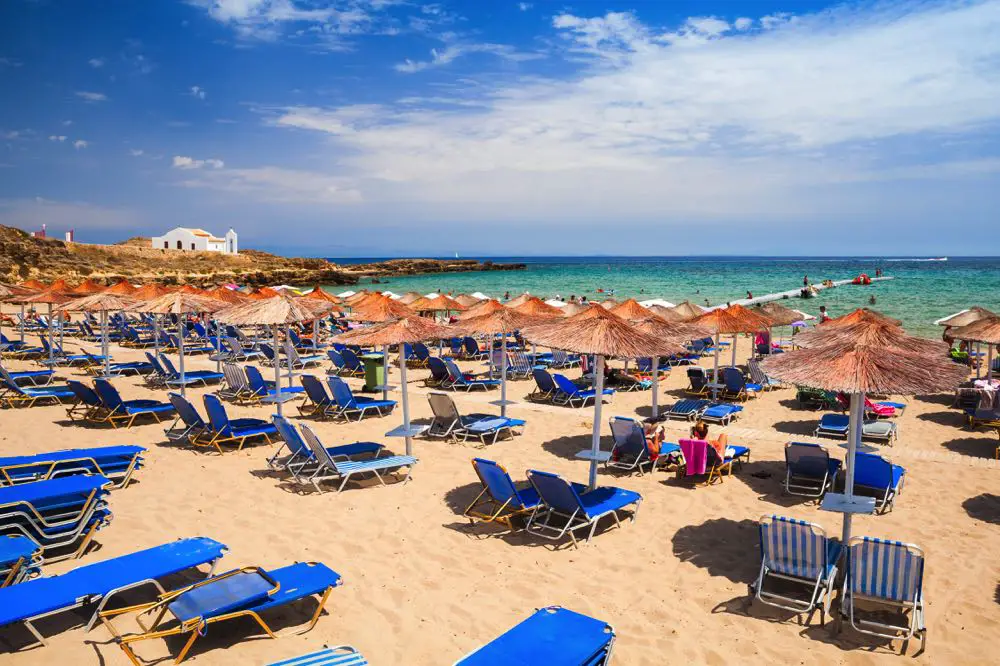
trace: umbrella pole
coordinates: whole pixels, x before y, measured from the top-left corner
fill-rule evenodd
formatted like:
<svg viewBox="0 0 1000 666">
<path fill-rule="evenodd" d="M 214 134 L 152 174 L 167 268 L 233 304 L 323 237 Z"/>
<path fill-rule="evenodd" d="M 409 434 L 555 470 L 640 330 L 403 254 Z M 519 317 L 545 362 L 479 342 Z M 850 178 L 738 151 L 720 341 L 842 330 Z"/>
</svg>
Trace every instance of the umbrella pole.
<svg viewBox="0 0 1000 666">
<path fill-rule="evenodd" d="M 19 329 L 20 329 L 20 342 L 24 344 L 25 336 L 25 315 L 26 313 L 25 308 L 25 304 L 22 303 L 20 309 L 21 317 Z"/>
<path fill-rule="evenodd" d="M 64 344 L 64 315 L 63 311 L 58 311 L 59 333 L 59 337 L 60 347 L 62 348 Z"/>
<path fill-rule="evenodd" d="M 159 320 L 158 315 L 154 313 L 153 315 L 154 341 L 154 357 L 158 357 L 160 348 L 159 341 Z"/>
<path fill-rule="evenodd" d="M 179 329 L 178 340 L 179 366 L 181 386 L 181 395 L 186 398 L 186 389 L 184 355 L 184 339 L 185 327 L 182 319 Z"/>
<path fill-rule="evenodd" d="M 318 349 L 319 325 L 319 318 L 313 320 L 313 349 L 314 355 Z"/>
<path fill-rule="evenodd" d="M 49 350 L 50 369 L 54 363 L 54 350 L 53 346 L 55 341 L 53 332 L 52 315 L 52 304 L 48 303 L 48 324 Z"/>
<path fill-rule="evenodd" d="M 401 398 L 403 417 L 403 423 L 406 455 L 412 455 L 412 438 L 410 434 L 410 422 L 408 398 L 407 387 L 405 349 L 402 343 L 400 343 L 399 352 L 399 357 L 401 380 Z"/>
<path fill-rule="evenodd" d="M 737 345 L 738 335 L 733 333 L 732 345 L 732 349 L 731 366 L 735 367 L 736 365 Z"/>
<path fill-rule="evenodd" d="M 280 358 L 278 342 L 278 329 L 277 325 L 272 325 L 273 343 L 275 352 L 274 357 L 275 396 L 277 415 L 282 417 L 281 383 L 280 368 Z"/>
<path fill-rule="evenodd" d="M 382 397 L 383 400 L 388 400 L 389 365 L 389 345 L 385 344 L 383 347 L 383 359 L 384 371 Z M 400 343 L 401 358 L 401 365 L 405 365 L 405 346 Z"/>
<path fill-rule="evenodd" d="M 506 417 L 507 399 L 507 361 L 506 357 L 507 353 L 507 339 L 506 334 L 504 334 L 501 341 L 501 417 Z"/>
<path fill-rule="evenodd" d="M 591 457 L 589 476 L 589 490 L 596 489 L 597 484 L 598 456 L 600 452 L 601 421 L 602 417 L 604 364 L 605 360 L 603 355 L 596 355 L 594 374 L 594 386 L 595 394 Z"/>
<path fill-rule="evenodd" d="M 720 334 L 717 332 L 714 342 L 714 359 L 713 382 L 712 392 L 713 402 L 717 399 L 718 374 L 719 356 L 719 348 Z"/>
<path fill-rule="evenodd" d="M 845 500 L 848 505 L 853 501 L 854 493 L 855 464 L 857 450 L 861 440 L 864 410 L 864 393 L 859 393 L 851 394 L 848 438 L 849 442 L 846 461 Z M 852 516 L 851 512 L 845 512 L 843 520 L 842 543 L 846 546 L 851 534 Z"/>
<path fill-rule="evenodd" d="M 652 360 L 652 372 L 653 376 L 652 381 L 652 417 L 654 421 L 658 418 L 658 385 L 659 363 L 659 355 L 653 355 Z"/>
<path fill-rule="evenodd" d="M 102 319 L 102 354 L 104 358 L 105 371 L 104 375 L 106 379 L 110 377 L 110 361 L 108 333 L 108 313 L 106 309 L 101 309 Z"/>
<path fill-rule="evenodd" d="M 975 358 L 976 368 L 976 378 L 979 379 L 981 378 L 981 367 L 982 365 L 980 361 L 981 346 L 979 342 L 976 342 L 974 358 Z"/>
<path fill-rule="evenodd" d="M 987 381 L 992 383 L 993 373 L 993 344 L 987 344 Z"/>
</svg>

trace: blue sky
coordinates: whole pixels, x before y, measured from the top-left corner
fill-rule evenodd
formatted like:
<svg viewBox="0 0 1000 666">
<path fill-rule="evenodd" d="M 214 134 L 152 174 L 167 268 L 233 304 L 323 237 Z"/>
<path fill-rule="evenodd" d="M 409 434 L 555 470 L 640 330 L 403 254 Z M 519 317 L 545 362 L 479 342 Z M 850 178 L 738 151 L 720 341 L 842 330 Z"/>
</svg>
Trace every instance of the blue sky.
<svg viewBox="0 0 1000 666">
<path fill-rule="evenodd" d="M 840 4 L 762 0 L 517 2 L 496 0 L 426 3 L 385 0 L 92 0 L 6 0 L 0 9 L 0 224 L 75 230 L 82 241 L 105 242 L 184 225 L 240 232 L 242 246 L 320 256 L 592 254 L 1000 254 L 1000 0 L 959 1 L 897 0 Z"/>
</svg>

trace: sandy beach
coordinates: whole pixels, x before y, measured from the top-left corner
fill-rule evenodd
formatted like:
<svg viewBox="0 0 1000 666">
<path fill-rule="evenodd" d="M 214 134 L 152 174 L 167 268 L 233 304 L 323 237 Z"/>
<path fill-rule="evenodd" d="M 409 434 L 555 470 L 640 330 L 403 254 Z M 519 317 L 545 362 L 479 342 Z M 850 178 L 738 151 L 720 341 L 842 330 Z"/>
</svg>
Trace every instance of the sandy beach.
<svg viewBox="0 0 1000 666">
<path fill-rule="evenodd" d="M 786 441 L 822 441 L 838 459 L 845 453 L 836 440 L 815 440 L 811 435 L 820 414 L 796 406 L 794 388 L 769 391 L 748 403 L 741 418 L 725 429 L 731 442 L 752 447 L 752 460 L 721 484 L 700 487 L 663 472 L 638 476 L 601 471 L 598 483 L 632 489 L 644 497 L 636 522 L 600 530 L 592 543 L 575 550 L 519 533 L 499 537 L 494 526 L 472 525 L 460 514 L 480 489 L 469 460 L 479 456 L 499 461 L 520 481 L 526 469 L 545 469 L 585 483 L 588 467 L 573 456 L 589 446 L 593 410 L 530 404 L 522 398 L 535 387 L 531 380 L 510 383 L 511 415 L 528 421 L 523 435 L 487 447 L 418 438 L 413 449 L 420 460 L 409 483 L 384 488 L 352 484 L 343 493 L 307 494 L 266 469 L 273 447 L 257 445 L 223 455 L 166 443 L 162 425 L 148 423 L 124 430 L 69 423 L 61 406 L 0 410 L 0 453 L 10 455 L 103 445 L 134 444 L 146 447 L 146 463 L 134 484 L 111 495 L 112 524 L 97 534 L 97 546 L 81 558 L 45 566 L 45 575 L 192 535 L 213 537 L 230 547 L 219 570 L 248 565 L 275 567 L 297 561 L 320 560 L 342 575 L 345 583 L 331 594 L 326 613 L 311 633 L 274 640 L 242 640 L 255 630 L 251 622 L 215 628 L 197 643 L 187 661 L 196 665 L 265 664 L 328 645 L 353 644 L 375 665 L 448 665 L 521 620 L 537 607 L 558 604 L 609 622 L 618 634 L 613 664 L 641 666 L 671 662 L 708 664 L 743 663 L 851 664 L 906 663 L 918 648 L 915 640 L 902 658 L 898 647 L 846 629 L 835 637 L 828 626 L 801 626 L 792 616 L 756 603 L 747 609 L 747 584 L 755 579 L 759 563 L 757 518 L 771 513 L 814 521 L 838 536 L 841 515 L 820 511 L 814 502 L 781 495 Z M 927 664 L 990 664 L 1000 613 L 1000 498 L 995 431 L 963 429 L 961 414 L 948 408 L 952 395 L 907 397 L 898 441 L 881 452 L 906 468 L 906 485 L 890 514 L 855 518 L 854 533 L 913 542 L 926 550 L 927 650 L 916 661 Z M 37 623 L 51 645 L 0 656 L 10 666 L 129 663 L 103 627 L 87 633 L 63 616 Z M 403 442 L 383 437 L 402 417 L 394 415 L 351 423 L 307 420 L 326 445 L 375 440 L 401 453 Z M 650 392 L 618 393 L 603 415 L 649 416 Z M 409 387 L 414 420 L 430 418 L 423 380 L 427 370 L 410 369 Z M 492 411 L 498 391 L 452 394 L 461 412 Z M 151 663 L 177 653 L 182 642 L 151 640 L 138 646 L 140 657 Z M 151 392 L 135 377 L 114 380 L 125 398 L 166 398 L 166 391 Z M 661 404 L 671 404 L 688 384 L 683 367 L 661 382 Z M 269 417 L 272 408 L 226 406 L 231 416 Z M 275 624 L 297 625 L 310 615 L 308 607 L 283 613 Z M 111 345 L 116 361 L 138 360 L 142 352 Z M 686 435 L 690 424 L 667 422 L 668 442 Z M 10 627 L 2 632 L 12 643 L 24 642 L 28 634 Z M 201 357 L 187 360 L 190 369 L 214 369 L 214 364 Z M 30 362 L 4 360 L 12 371 L 38 367 Z M 205 388 L 187 392 L 200 411 Z M 744 337 L 737 348 L 740 360 L 750 352 Z M 74 379 L 80 371 L 63 368 L 58 375 Z M 604 448 L 611 448 L 606 422 Z M 81 343 L 96 354 L 97 344 Z M 82 344 L 67 340 L 69 351 Z M 362 380 L 347 380 L 357 390 Z"/>
</svg>

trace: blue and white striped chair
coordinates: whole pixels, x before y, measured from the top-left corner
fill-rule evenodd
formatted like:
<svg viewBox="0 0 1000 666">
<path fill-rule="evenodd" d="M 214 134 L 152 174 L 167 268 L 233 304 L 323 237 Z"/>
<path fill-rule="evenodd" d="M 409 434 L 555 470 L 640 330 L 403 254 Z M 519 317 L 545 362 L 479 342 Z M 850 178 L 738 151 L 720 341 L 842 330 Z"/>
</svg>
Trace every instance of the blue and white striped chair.
<svg viewBox="0 0 1000 666">
<path fill-rule="evenodd" d="M 760 523 L 761 563 L 758 579 L 749 587 L 750 595 L 765 604 L 798 613 L 813 613 L 816 609 L 820 609 L 822 625 L 829 610 L 837 567 L 841 552 L 841 545 L 837 540 L 828 538 L 825 531 L 821 526 L 808 522 L 775 515 L 761 516 Z M 808 598 L 787 596 L 777 592 L 765 590 L 765 584 L 769 578 L 807 585 L 811 590 Z"/>
<path fill-rule="evenodd" d="M 925 558 L 922 549 L 913 544 L 870 537 L 856 536 L 848 541 L 846 571 L 841 600 L 841 614 L 848 618 L 853 628 L 862 633 L 882 638 L 904 641 L 902 649 L 905 653 L 907 641 L 915 635 L 921 639 L 921 653 L 926 644 L 926 628 L 924 618 L 923 577 Z M 895 624 L 856 617 L 855 604 L 859 601 L 866 602 L 866 607 L 873 604 L 901 611 L 904 616 L 908 616 L 908 624 Z"/>
<path fill-rule="evenodd" d="M 268 666 L 367 666 L 369 662 L 352 646 L 342 645 L 331 647 L 325 647 L 321 650 L 297 657 L 272 663 Z"/>
</svg>

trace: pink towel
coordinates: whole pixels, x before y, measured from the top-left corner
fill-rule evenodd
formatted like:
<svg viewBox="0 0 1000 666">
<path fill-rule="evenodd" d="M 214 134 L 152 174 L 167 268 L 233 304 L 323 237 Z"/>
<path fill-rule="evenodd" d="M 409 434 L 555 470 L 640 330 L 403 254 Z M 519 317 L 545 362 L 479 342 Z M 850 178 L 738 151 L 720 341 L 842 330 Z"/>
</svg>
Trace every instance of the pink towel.
<svg viewBox="0 0 1000 666">
<path fill-rule="evenodd" d="M 701 475 L 705 474 L 707 470 L 707 442 L 703 440 L 679 439 L 679 445 L 685 460 L 686 466 L 686 476 Z"/>
</svg>

